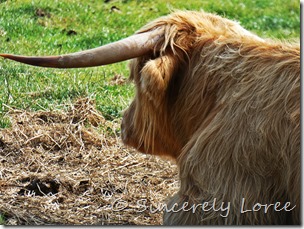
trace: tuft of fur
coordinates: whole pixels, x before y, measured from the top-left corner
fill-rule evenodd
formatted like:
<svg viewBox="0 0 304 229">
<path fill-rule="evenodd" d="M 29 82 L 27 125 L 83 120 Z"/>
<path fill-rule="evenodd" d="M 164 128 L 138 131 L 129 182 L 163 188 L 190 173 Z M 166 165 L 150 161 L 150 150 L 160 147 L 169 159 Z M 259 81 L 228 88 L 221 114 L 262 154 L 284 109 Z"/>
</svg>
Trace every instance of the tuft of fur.
<svg viewBox="0 0 304 229">
<path fill-rule="evenodd" d="M 190 211 L 168 212 L 164 214 L 164 224 L 170 225 L 185 224 L 189 225 L 206 224 L 250 225 L 259 224 L 300 224 L 300 48 L 299 44 L 262 39 L 242 28 L 238 23 L 210 13 L 187 11 L 178 11 L 149 23 L 138 32 L 140 33 L 163 27 L 164 33 L 155 50 L 161 50 L 133 60 L 130 65 L 131 73 L 130 78 L 136 84 L 136 98 L 124 115 L 122 130 L 123 141 L 143 152 L 158 155 L 174 157 L 179 165 L 181 185 L 180 190 L 167 204 L 181 206 L 185 203 L 197 204 L 215 199 L 219 202 L 231 203 L 230 214 L 226 217 L 221 216 L 221 211 Z M 297 206 L 291 211 L 279 211 L 269 210 L 266 214 L 263 210 L 241 213 L 240 208 L 244 197 L 247 209 L 257 203 L 270 204 L 291 202 L 291 206 Z"/>
</svg>

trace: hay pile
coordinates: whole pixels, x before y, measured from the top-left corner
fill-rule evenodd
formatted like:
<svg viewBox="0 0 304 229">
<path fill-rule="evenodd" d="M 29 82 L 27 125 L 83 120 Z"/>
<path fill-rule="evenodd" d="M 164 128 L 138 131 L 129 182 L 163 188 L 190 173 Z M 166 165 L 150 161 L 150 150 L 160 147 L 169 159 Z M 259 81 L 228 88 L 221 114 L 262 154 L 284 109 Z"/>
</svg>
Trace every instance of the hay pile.
<svg viewBox="0 0 304 229">
<path fill-rule="evenodd" d="M 31 112 L 11 110 L 9 114 L 12 122 L 12 128 L 0 130 L 0 214 L 4 215 L 6 225 L 54 225 L 58 224 L 73 225 L 118 225 L 122 224 L 151 225 L 158 225 L 162 223 L 162 216 L 161 207 L 165 200 L 177 191 L 178 185 L 176 164 L 159 158 L 138 153 L 122 144 L 117 133 L 119 129 L 119 123 L 106 121 L 96 109 L 92 101 L 85 99 L 80 99 L 66 112 Z"/>
</svg>

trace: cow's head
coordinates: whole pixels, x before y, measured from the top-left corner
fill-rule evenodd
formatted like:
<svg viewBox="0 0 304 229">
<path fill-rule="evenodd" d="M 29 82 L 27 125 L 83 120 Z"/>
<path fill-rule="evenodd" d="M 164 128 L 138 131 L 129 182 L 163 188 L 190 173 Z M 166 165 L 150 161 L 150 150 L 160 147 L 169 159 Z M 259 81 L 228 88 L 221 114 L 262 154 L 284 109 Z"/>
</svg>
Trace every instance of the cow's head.
<svg viewBox="0 0 304 229">
<path fill-rule="evenodd" d="M 122 124 L 122 138 L 124 143 L 134 147 L 140 151 L 147 153 L 161 155 L 167 155 L 177 158 L 188 139 L 196 128 L 196 124 L 201 122 L 195 116 L 196 110 L 186 121 L 193 120 L 193 123 L 186 122 L 178 113 L 183 110 L 183 106 L 178 99 L 182 85 L 187 83 L 186 76 L 189 72 L 189 68 L 194 68 L 191 62 L 194 54 L 200 47 L 203 39 L 206 44 L 215 37 L 226 36 L 224 30 L 228 33 L 233 33 L 237 30 L 241 30 L 237 24 L 229 20 L 224 20 L 218 16 L 202 12 L 187 12 L 179 11 L 168 16 L 159 18 L 145 26 L 136 34 L 123 40 L 93 49 L 75 53 L 58 56 L 40 57 L 30 57 L 5 54 L 0 54 L 0 56 L 31 65 L 46 67 L 63 68 L 75 68 L 97 66 L 133 59 L 130 65 L 130 77 L 136 85 L 136 97 L 124 114 Z M 200 118 L 204 118 L 204 111 L 200 111 Z M 209 110 L 207 102 L 204 109 Z"/>
</svg>

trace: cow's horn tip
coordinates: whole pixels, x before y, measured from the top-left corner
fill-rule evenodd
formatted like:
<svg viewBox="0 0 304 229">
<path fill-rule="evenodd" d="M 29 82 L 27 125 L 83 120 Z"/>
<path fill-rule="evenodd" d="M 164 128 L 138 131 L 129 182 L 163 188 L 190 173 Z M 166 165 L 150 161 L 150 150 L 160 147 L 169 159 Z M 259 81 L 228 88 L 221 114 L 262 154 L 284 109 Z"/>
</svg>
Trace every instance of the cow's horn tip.
<svg viewBox="0 0 304 229">
<path fill-rule="evenodd" d="M 12 55 L 4 53 L 0 53 L 0 56 L 4 58 L 8 58 L 8 57 L 12 56 Z"/>
</svg>

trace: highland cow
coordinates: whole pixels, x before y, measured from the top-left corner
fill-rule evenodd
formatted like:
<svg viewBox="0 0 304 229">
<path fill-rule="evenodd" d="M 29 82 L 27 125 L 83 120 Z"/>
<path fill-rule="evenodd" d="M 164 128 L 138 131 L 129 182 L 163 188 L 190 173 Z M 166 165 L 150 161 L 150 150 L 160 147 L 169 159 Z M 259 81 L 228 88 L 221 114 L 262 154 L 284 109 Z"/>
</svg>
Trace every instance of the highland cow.
<svg viewBox="0 0 304 229">
<path fill-rule="evenodd" d="M 179 167 L 180 190 L 168 203 L 164 216 L 164 224 L 171 225 L 223 224 L 230 225 L 279 224 L 300 224 L 300 44 L 263 39 L 242 28 L 238 23 L 210 13 L 186 11 L 177 11 L 168 16 L 162 17 L 146 25 L 136 34 L 124 40 L 95 49 L 67 55 L 51 57 L 30 57 L 1 54 L 1 56 L 34 65 L 65 68 L 97 66 L 134 58 L 130 65 L 130 77 L 136 85 L 136 97 L 124 114 L 122 122 L 122 138 L 124 143 L 146 153 L 174 158 Z"/>
</svg>

